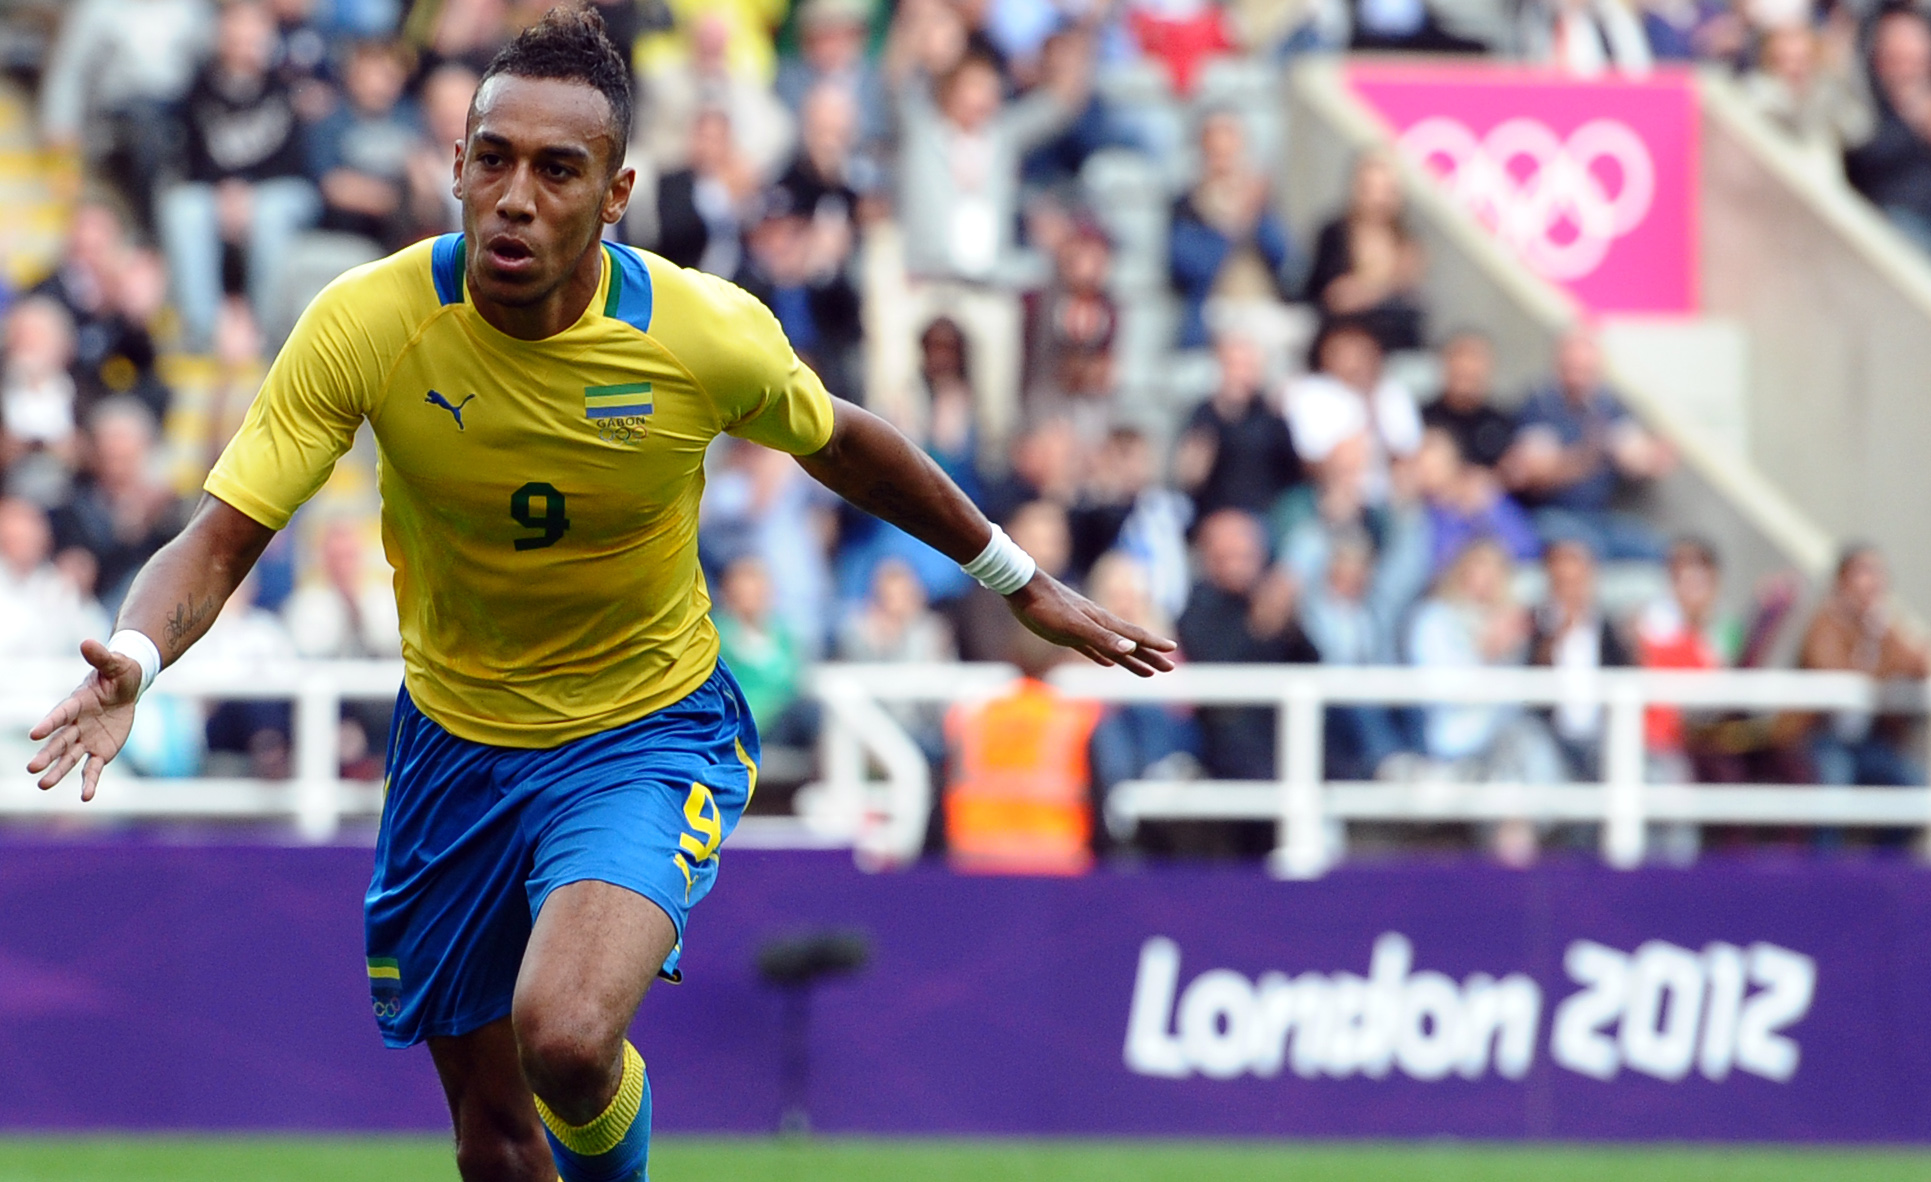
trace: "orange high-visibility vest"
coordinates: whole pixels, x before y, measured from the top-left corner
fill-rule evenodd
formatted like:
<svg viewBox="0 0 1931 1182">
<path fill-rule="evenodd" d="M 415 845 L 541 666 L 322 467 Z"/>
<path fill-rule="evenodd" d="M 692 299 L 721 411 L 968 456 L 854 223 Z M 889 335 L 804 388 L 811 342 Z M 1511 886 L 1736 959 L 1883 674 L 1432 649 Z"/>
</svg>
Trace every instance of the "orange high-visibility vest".
<svg viewBox="0 0 1931 1182">
<path fill-rule="evenodd" d="M 950 859 L 957 868 L 971 872 L 1021 874 L 1078 874 L 1090 869 L 1092 818 L 1088 794 L 1088 744 L 1103 712 L 1097 703 L 1067 699 L 1042 682 L 1028 679 L 1002 697 L 981 704 L 956 706 L 946 721 L 955 764 L 944 802 Z"/>
</svg>

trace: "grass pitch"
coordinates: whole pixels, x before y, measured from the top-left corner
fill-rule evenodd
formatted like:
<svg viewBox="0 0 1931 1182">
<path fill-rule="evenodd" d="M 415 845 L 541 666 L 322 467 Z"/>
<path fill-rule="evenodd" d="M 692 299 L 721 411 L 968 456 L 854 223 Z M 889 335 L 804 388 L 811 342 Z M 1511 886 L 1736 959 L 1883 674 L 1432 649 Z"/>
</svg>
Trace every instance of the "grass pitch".
<svg viewBox="0 0 1931 1182">
<path fill-rule="evenodd" d="M 1726 1146 L 1641 1148 L 1427 1144 L 1283 1144 L 1184 1142 L 765 1140 L 664 1139 L 652 1149 L 652 1174 L 656 1182 L 1239 1182 L 1701 1182 L 1931 1182 L 1931 1150 L 1821 1150 Z M 446 1142 L 438 1138 L 89 1138 L 0 1138 L 0 1182 L 456 1182 Z"/>
</svg>

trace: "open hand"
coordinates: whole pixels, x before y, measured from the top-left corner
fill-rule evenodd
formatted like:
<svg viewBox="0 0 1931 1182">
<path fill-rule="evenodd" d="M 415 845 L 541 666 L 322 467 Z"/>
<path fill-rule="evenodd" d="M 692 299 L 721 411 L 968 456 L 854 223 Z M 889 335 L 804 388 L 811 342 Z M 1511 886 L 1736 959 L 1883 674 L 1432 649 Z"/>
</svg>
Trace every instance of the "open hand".
<svg viewBox="0 0 1931 1182">
<path fill-rule="evenodd" d="M 98 640 L 86 640 L 80 652 L 93 668 L 80 685 L 32 729 L 29 738 L 46 742 L 26 766 L 30 774 L 41 774 L 38 785 L 43 791 L 54 787 L 83 760 L 81 801 L 92 801 L 103 767 L 119 753 L 130 732 L 142 680 L 142 668 L 134 658 L 111 651 Z"/>
<path fill-rule="evenodd" d="M 1175 668 L 1171 653 L 1177 648 L 1175 642 L 1122 620 L 1069 589 L 1042 571 L 1025 586 L 1006 597 L 1008 606 L 1023 625 L 1043 639 L 1075 651 L 1103 666 L 1119 665 L 1143 678 Z"/>
</svg>

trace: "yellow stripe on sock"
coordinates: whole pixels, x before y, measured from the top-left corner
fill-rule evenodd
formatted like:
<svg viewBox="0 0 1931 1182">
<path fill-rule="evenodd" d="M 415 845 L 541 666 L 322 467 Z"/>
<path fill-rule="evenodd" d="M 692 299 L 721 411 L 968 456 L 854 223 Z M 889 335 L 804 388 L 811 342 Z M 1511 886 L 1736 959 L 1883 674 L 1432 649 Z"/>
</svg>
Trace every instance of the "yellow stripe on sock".
<svg viewBox="0 0 1931 1182">
<path fill-rule="evenodd" d="M 618 1091 L 604 1112 L 583 1126 L 571 1126 L 564 1122 L 538 1096 L 536 1106 L 541 1120 L 558 1141 L 575 1154 L 586 1157 L 595 1157 L 609 1152 L 620 1144 L 630 1131 L 640 1113 L 645 1085 L 645 1064 L 637 1050 L 627 1040 L 624 1045 L 623 1072 Z"/>
</svg>

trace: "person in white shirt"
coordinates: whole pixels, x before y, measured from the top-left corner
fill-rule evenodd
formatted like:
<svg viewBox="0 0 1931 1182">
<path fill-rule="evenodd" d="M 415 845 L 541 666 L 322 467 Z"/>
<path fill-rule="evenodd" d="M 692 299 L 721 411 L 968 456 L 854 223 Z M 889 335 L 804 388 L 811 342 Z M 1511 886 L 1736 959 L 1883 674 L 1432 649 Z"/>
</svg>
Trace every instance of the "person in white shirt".
<svg viewBox="0 0 1931 1182">
<path fill-rule="evenodd" d="M 1284 410 L 1298 455 L 1308 464 L 1323 464 L 1342 443 L 1360 436 L 1366 440 L 1369 455 L 1362 493 L 1367 504 L 1379 505 L 1388 501 L 1390 463 L 1417 453 L 1424 435 L 1421 417 L 1410 391 L 1382 374 L 1382 352 L 1372 333 L 1357 321 L 1338 319 L 1325 326 L 1312 349 L 1317 371 L 1289 383 L 1284 392 Z"/>
<path fill-rule="evenodd" d="M 19 497 L 0 498 L 0 657 L 69 657 L 83 639 L 104 639 L 109 633 L 109 620 L 99 604 L 79 591 L 51 562 L 52 532 L 45 512 L 38 505 Z"/>
<path fill-rule="evenodd" d="M 304 657 L 344 659 L 393 658 L 401 656 L 396 602 L 390 582 L 379 570 L 372 577 L 368 560 L 370 547 L 360 524 L 350 519 L 340 518 L 328 522 L 319 532 L 315 551 L 321 579 L 298 589 L 281 609 L 297 651 Z"/>
</svg>

